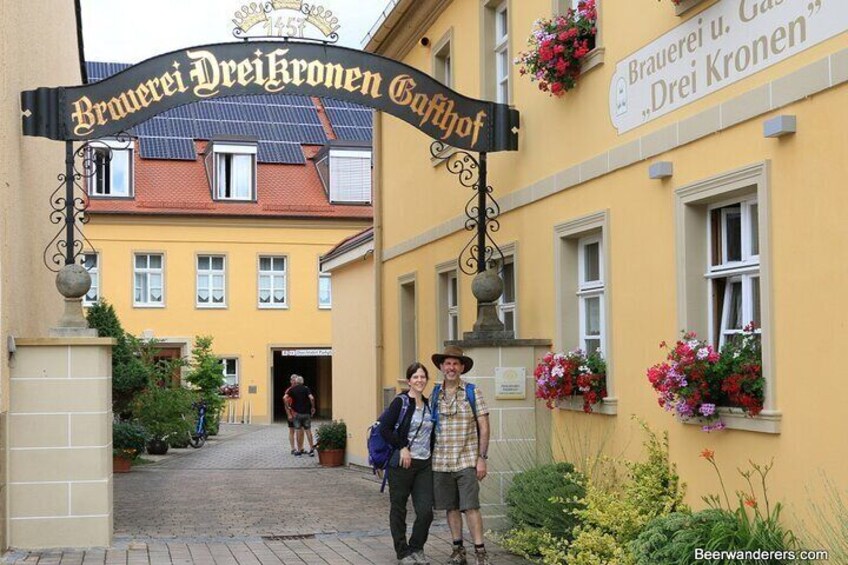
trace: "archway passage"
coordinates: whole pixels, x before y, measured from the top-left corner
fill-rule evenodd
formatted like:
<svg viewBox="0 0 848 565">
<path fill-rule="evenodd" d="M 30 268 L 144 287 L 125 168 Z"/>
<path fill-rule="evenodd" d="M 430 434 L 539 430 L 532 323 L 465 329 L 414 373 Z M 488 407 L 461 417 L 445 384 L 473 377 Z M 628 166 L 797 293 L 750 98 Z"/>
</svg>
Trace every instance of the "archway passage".
<svg viewBox="0 0 848 565">
<path fill-rule="evenodd" d="M 456 148 L 484 153 L 518 149 L 519 112 L 507 105 L 465 97 L 418 70 L 393 60 L 369 53 L 341 47 L 291 42 L 244 42 L 206 45 L 176 51 L 151 58 L 99 83 L 74 87 L 40 88 L 22 93 L 23 134 L 67 141 L 95 139 L 117 134 L 166 110 L 195 101 L 229 96 L 280 93 L 310 95 L 345 100 L 389 113 L 407 122 L 432 137 Z"/>
</svg>

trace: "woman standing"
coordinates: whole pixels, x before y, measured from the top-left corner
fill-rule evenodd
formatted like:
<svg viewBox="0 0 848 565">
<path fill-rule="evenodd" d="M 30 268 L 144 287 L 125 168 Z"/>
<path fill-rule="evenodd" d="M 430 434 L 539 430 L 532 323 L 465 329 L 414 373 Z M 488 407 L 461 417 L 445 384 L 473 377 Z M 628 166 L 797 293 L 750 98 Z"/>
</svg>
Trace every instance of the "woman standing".
<svg viewBox="0 0 848 565">
<path fill-rule="evenodd" d="M 407 368 L 405 375 L 410 389 L 396 396 L 389 408 L 386 420 L 381 426 L 382 437 L 395 449 L 388 471 L 388 483 L 390 491 L 390 528 L 398 560 L 401 565 L 420 564 L 430 564 L 423 551 L 433 518 L 433 479 L 431 465 L 433 430 L 428 399 L 422 395 L 429 378 L 426 367 L 416 361 Z M 416 516 L 411 535 L 407 541 L 406 529 L 407 502 L 411 494 Z M 408 408 L 399 426 L 395 428 L 402 411 L 405 396 L 408 401 Z"/>
</svg>

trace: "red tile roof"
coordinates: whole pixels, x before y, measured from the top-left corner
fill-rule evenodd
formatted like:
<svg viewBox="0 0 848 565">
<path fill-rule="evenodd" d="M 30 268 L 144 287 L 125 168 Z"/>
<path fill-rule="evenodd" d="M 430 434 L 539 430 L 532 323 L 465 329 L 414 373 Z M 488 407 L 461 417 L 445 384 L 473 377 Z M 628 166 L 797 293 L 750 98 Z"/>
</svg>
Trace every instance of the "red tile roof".
<svg viewBox="0 0 848 565">
<path fill-rule="evenodd" d="M 301 146 L 307 158 L 306 165 L 258 163 L 258 202 L 216 201 L 212 199 L 203 161 L 200 157 L 195 161 L 141 159 L 137 150 L 134 154 L 134 199 L 90 198 L 89 212 L 93 214 L 147 214 L 164 215 L 341 218 L 369 219 L 373 217 L 373 208 L 369 205 L 344 205 L 330 204 L 311 157 L 319 150 L 320 146 Z M 199 155 L 203 152 L 206 142 L 196 140 L 195 145 Z"/>
</svg>

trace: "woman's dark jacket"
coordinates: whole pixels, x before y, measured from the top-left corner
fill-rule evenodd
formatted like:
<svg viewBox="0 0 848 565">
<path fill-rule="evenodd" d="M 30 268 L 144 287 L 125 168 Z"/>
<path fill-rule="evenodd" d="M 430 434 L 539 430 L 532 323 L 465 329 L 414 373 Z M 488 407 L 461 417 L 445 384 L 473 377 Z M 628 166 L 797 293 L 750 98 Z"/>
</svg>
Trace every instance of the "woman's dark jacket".
<svg viewBox="0 0 848 565">
<path fill-rule="evenodd" d="M 408 391 L 400 393 L 392 402 L 387 409 L 385 420 L 381 422 L 380 431 L 381 435 L 386 442 L 396 449 L 400 449 L 409 445 L 408 438 L 412 419 L 416 406 L 415 399 L 408 397 Z M 406 396 L 409 402 L 409 406 L 404 418 L 397 430 L 394 429 L 400 415 L 403 404 L 402 396 Z M 422 400 L 427 408 L 425 412 L 425 417 L 429 418 L 429 402 L 427 398 L 422 396 Z M 434 432 L 429 440 L 432 447 Z"/>
</svg>

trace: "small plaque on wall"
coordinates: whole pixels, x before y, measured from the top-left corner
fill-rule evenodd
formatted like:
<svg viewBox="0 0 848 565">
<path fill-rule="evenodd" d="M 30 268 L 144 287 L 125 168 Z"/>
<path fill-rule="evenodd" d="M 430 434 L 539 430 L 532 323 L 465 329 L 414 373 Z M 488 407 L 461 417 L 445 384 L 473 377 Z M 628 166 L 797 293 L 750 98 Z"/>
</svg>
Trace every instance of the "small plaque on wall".
<svg viewBox="0 0 848 565">
<path fill-rule="evenodd" d="M 526 367 L 495 367 L 495 398 L 507 400 L 510 399 L 526 399 Z"/>
</svg>

